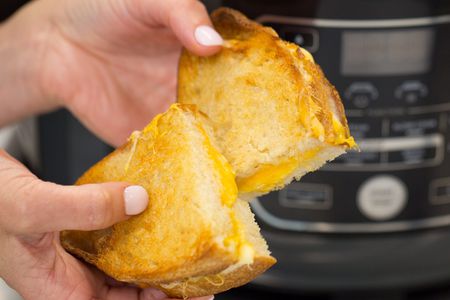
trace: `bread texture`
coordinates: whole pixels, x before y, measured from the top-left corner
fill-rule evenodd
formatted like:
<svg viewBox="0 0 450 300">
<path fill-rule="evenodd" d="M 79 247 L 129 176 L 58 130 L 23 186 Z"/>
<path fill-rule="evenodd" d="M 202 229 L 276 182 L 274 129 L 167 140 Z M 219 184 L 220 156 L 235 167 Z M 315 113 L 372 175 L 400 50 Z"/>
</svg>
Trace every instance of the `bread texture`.
<svg viewBox="0 0 450 300">
<path fill-rule="evenodd" d="M 225 40 L 224 47 L 218 54 L 208 57 L 200 57 L 184 50 L 180 59 L 178 81 L 178 102 L 194 104 L 212 120 L 212 126 L 220 149 L 235 171 L 240 198 L 247 199 L 281 188 L 295 178 L 298 179 L 308 172 L 315 170 L 328 161 L 333 159 L 355 145 L 349 131 L 342 103 L 336 89 L 328 82 L 320 68 L 308 52 L 294 44 L 281 40 L 275 31 L 250 20 L 237 11 L 227 8 L 221 8 L 212 13 L 212 20 L 215 28 Z"/>
<path fill-rule="evenodd" d="M 143 213 L 105 229 L 94 231 L 65 231 L 61 233 L 61 242 L 65 249 L 87 261 L 117 280 L 132 283 L 142 287 L 154 287 L 162 290 L 171 297 L 193 297 L 213 294 L 246 283 L 276 262 L 269 252 L 247 203 L 238 199 L 234 173 L 228 163 L 218 150 L 207 118 L 190 105 L 175 104 L 165 113 L 156 117 L 143 131 L 133 133 L 128 142 L 92 167 L 78 180 L 76 184 L 96 183 L 112 181 L 122 181 L 143 186 L 149 194 L 149 205 Z"/>
</svg>

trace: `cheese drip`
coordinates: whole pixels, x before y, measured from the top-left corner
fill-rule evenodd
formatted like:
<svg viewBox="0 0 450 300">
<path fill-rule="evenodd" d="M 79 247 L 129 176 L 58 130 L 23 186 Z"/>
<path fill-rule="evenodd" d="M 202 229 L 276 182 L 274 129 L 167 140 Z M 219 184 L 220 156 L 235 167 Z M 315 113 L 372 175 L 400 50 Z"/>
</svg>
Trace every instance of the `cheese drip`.
<svg viewBox="0 0 450 300">
<path fill-rule="evenodd" d="M 346 145 L 350 148 L 353 148 L 357 146 L 355 141 L 353 137 L 349 135 L 346 129 L 337 118 L 333 116 L 332 121 L 333 130 L 335 134 L 334 144 L 337 145 Z"/>
</svg>

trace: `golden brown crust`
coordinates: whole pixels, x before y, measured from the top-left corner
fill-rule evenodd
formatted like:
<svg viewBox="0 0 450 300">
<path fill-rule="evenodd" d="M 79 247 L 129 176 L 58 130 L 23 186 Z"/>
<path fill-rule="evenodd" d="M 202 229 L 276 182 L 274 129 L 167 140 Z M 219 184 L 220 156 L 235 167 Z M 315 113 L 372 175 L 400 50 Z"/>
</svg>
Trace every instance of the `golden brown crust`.
<svg viewBox="0 0 450 300">
<path fill-rule="evenodd" d="M 220 272 L 236 262 L 236 258 L 224 249 L 216 246 L 212 246 L 208 249 L 199 250 L 204 254 L 200 257 L 183 261 L 182 267 L 178 266 L 170 268 L 166 268 L 165 273 L 155 273 L 150 271 L 147 273 L 144 271 L 137 272 L 132 268 L 123 268 L 117 269 L 112 266 L 112 261 L 104 259 L 101 253 L 95 252 L 90 252 L 92 243 L 97 243 L 99 239 L 105 239 L 99 243 L 102 243 L 102 249 L 110 249 L 105 251 L 111 251 L 111 244 L 104 237 L 108 234 L 100 231 L 93 236 L 92 234 L 84 234 L 81 232 L 73 232 L 65 231 L 61 233 L 61 243 L 66 250 L 89 263 L 96 266 L 111 277 L 119 281 L 128 282 L 136 285 L 142 288 L 152 287 L 159 288 L 162 283 L 170 284 L 175 281 L 183 280 L 187 276 L 191 277 L 195 276 L 205 276 Z M 194 297 L 201 295 L 188 293 L 185 296 Z M 259 262 L 255 265 L 257 270 L 261 269 Z M 261 273 L 255 273 L 252 279 Z M 197 247 L 202 248 L 201 243 Z M 210 239 L 205 237 L 206 241 Z"/>
<path fill-rule="evenodd" d="M 323 108 L 329 107 L 329 101 L 333 102 L 334 114 L 348 130 L 347 122 L 343 105 L 339 94 L 333 85 L 328 81 L 319 65 L 313 62 L 308 61 L 303 53 L 296 44 L 281 40 L 278 35 L 272 28 L 263 26 L 256 22 L 249 19 L 240 12 L 230 8 L 222 7 L 214 11 L 210 16 L 215 27 L 225 40 L 249 40 L 258 37 L 258 41 L 269 38 L 273 44 L 268 44 L 262 43 L 260 47 L 273 47 L 277 48 L 277 59 L 289 61 L 293 59 L 301 61 L 304 63 L 306 71 L 313 77 L 312 92 L 314 96 L 313 100 L 319 102 L 318 105 Z M 292 68 L 294 77 L 303 77 L 295 66 L 296 62 L 287 62 L 284 68 Z M 320 119 L 325 125 L 325 129 L 331 129 L 331 124 L 329 118 L 323 113 L 319 113 Z M 180 69 L 184 67 L 184 59 L 190 54 L 185 50 L 180 61 Z M 285 48 L 295 48 L 296 51 L 287 52 Z M 294 79 L 299 82 L 295 83 L 301 87 L 304 83 Z M 183 83 L 178 88 L 183 89 Z M 236 51 L 243 51 L 237 47 Z M 333 130 L 328 130 L 331 135 Z M 350 136 L 349 130 L 347 136 Z"/>
<path fill-rule="evenodd" d="M 221 7 L 214 11 L 211 15 L 211 19 L 216 30 L 220 32 L 220 33 L 224 39 L 248 39 L 250 35 L 257 34 L 262 31 L 266 32 L 266 33 L 275 37 L 278 37 L 277 33 L 271 28 L 262 26 L 258 23 L 251 20 L 241 13 L 233 9 L 225 7 Z"/>
<path fill-rule="evenodd" d="M 183 280 L 176 284 L 172 283 L 168 285 L 162 284 L 156 287 L 164 291 L 168 296 L 172 297 L 183 298 L 187 295 L 205 296 L 222 292 L 248 283 L 258 275 L 262 273 L 272 266 L 277 261 L 272 257 L 269 256 L 265 257 L 256 257 L 254 263 L 251 265 L 244 265 L 226 274 L 216 274 Z"/>
</svg>

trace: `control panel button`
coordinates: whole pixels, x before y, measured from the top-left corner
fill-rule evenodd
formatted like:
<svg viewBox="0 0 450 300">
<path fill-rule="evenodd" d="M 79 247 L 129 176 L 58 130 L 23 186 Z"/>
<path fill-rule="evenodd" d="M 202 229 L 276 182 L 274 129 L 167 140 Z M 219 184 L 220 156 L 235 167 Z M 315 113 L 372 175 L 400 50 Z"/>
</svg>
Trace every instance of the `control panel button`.
<svg viewBox="0 0 450 300">
<path fill-rule="evenodd" d="M 447 178 L 439 178 L 432 181 L 430 185 L 430 201 L 432 204 L 437 205 L 450 204 L 450 177 L 445 177 Z"/>
<path fill-rule="evenodd" d="M 277 30 L 282 38 L 286 40 L 294 43 L 300 46 L 310 52 L 313 53 L 318 50 L 319 42 L 319 36 L 318 32 L 314 29 L 307 28 L 303 27 L 287 26 L 283 26 Z"/>
<path fill-rule="evenodd" d="M 344 94 L 346 99 L 351 101 L 355 107 L 360 108 L 364 108 L 368 107 L 371 102 L 378 99 L 379 95 L 378 91 L 372 83 L 368 82 L 354 82 L 345 90 Z"/>
<path fill-rule="evenodd" d="M 388 159 L 389 163 L 394 163 L 399 162 L 407 164 L 414 164 L 421 163 L 427 161 L 434 160 L 437 155 L 437 149 L 434 147 L 429 147 L 425 148 L 421 148 L 411 149 L 400 151 L 393 151 L 388 153 Z"/>
<path fill-rule="evenodd" d="M 388 175 L 379 175 L 381 176 L 372 177 L 362 184 L 357 194 L 357 205 L 361 213 L 368 218 L 377 221 L 389 220 L 397 216 L 403 210 L 406 205 L 407 199 L 407 190 L 403 182 L 394 176 Z"/>
<path fill-rule="evenodd" d="M 289 41 L 291 41 L 304 48 L 310 48 L 312 47 L 314 43 L 314 39 L 312 34 L 310 33 L 303 33 L 291 31 L 288 31 L 284 32 L 284 38 Z"/>
<path fill-rule="evenodd" d="M 319 33 L 317 29 L 305 26 L 297 26 L 293 24 L 289 24 L 274 22 L 265 22 L 264 20 L 260 20 L 261 23 L 266 26 L 271 27 L 277 32 L 282 39 L 292 42 L 300 46 L 308 51 L 312 53 L 316 52 L 319 48 Z"/>
<path fill-rule="evenodd" d="M 360 122 L 349 122 L 348 125 L 353 137 L 357 139 L 361 139 L 367 137 L 371 129 L 371 125 L 370 123 Z"/>
<path fill-rule="evenodd" d="M 359 140 L 369 138 L 377 138 L 383 136 L 383 129 L 382 118 L 372 118 L 368 119 L 367 117 L 354 117 L 348 119 L 348 125 L 351 133 L 354 138 Z"/>
<path fill-rule="evenodd" d="M 430 115 L 426 117 L 416 118 L 399 118 L 391 120 L 390 129 L 390 136 L 422 136 L 427 134 L 431 134 L 439 132 L 439 115 Z"/>
<path fill-rule="evenodd" d="M 293 208 L 312 209 L 327 209 L 331 208 L 332 204 L 332 189 L 329 185 L 310 183 L 305 183 L 293 182 L 279 192 L 279 202 L 281 206 Z"/>
<path fill-rule="evenodd" d="M 400 86 L 396 87 L 394 94 L 397 99 L 401 99 L 403 100 L 408 104 L 415 104 L 419 99 L 424 98 L 428 95 L 428 89 L 426 85 L 419 81 L 415 80 L 411 80 L 403 82 Z"/>
</svg>

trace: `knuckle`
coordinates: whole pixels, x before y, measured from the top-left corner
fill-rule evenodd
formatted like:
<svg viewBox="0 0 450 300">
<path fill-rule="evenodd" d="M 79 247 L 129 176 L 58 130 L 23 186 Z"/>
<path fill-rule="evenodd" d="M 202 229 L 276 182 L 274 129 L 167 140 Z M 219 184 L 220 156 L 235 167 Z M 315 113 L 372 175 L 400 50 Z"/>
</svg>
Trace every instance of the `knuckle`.
<svg viewBox="0 0 450 300">
<path fill-rule="evenodd" d="M 169 8 L 168 13 L 173 15 L 179 17 L 186 14 L 192 15 L 192 13 L 196 13 L 195 14 L 204 9 L 206 10 L 204 4 L 197 0 L 186 0 L 182 1 L 174 0 L 168 0 L 172 2 L 173 3 L 167 7 L 179 7 L 179 9 L 173 10 L 175 9 L 170 9 Z"/>
<path fill-rule="evenodd" d="M 205 12 L 207 12 L 207 10 L 205 4 L 203 2 L 196 0 L 194 1 L 196 6 L 197 6 L 197 8 Z"/>
<path fill-rule="evenodd" d="M 202 12 L 202 11 L 206 12 L 206 8 L 204 4 L 201 2 L 197 0 L 188 0 L 184 3 L 185 5 L 185 9 L 187 9 L 187 11 L 198 12 Z"/>
<path fill-rule="evenodd" d="M 34 180 L 26 176 L 12 176 L 5 187 L 5 191 L 1 192 L 1 197 L 2 205 L 4 208 L 0 214 L 2 226 L 13 232 L 25 233 L 38 231 L 39 219 L 41 217 L 39 207 L 43 200 L 39 195 L 40 184 L 38 180 Z"/>
<path fill-rule="evenodd" d="M 0 157 L 7 158 L 9 157 L 9 155 L 6 151 L 5 149 L 1 148 L 0 149 Z"/>
<path fill-rule="evenodd" d="M 87 219 L 88 225 L 92 228 L 102 228 L 108 226 L 112 218 L 111 207 L 110 208 L 111 202 L 111 198 L 110 194 L 106 191 L 102 189 L 97 189 L 92 191 L 86 201 L 89 201 L 87 213 Z"/>
<path fill-rule="evenodd" d="M 18 231 L 23 232 L 31 232 L 37 230 L 36 217 L 35 219 L 36 213 L 36 200 L 29 197 L 24 197 L 21 199 L 17 199 L 15 205 L 15 211 L 12 215 L 17 217 L 18 221 L 15 226 Z"/>
</svg>

